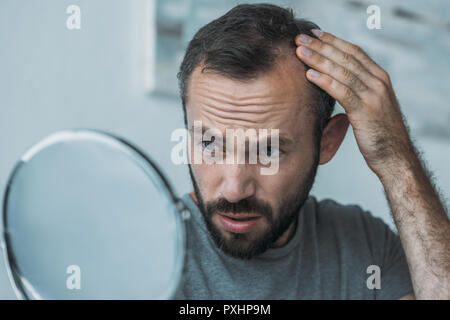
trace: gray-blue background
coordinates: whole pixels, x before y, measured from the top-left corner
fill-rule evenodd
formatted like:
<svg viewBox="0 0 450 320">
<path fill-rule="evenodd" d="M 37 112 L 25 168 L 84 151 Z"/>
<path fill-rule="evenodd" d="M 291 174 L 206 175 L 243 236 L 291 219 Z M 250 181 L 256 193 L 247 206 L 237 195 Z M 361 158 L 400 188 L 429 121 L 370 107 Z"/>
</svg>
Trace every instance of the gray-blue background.
<svg viewBox="0 0 450 320">
<path fill-rule="evenodd" d="M 181 107 L 177 92 L 175 75 L 187 41 L 200 26 L 223 13 L 238 2 L 234 1 L 106 0 L 44 0 L 34 1 L 0 0 L 0 189 L 2 197 L 7 177 L 15 162 L 27 148 L 48 134 L 64 128 L 89 127 L 107 130 L 123 136 L 134 142 L 159 163 L 179 194 L 191 191 L 187 167 L 174 165 L 170 160 L 170 151 L 175 143 L 170 141 L 170 132 L 183 126 Z M 422 150 L 445 196 L 450 194 L 450 170 L 448 166 L 450 153 L 450 107 L 448 102 L 450 87 L 450 20 L 447 15 L 450 5 L 447 0 L 431 1 L 362 1 L 326 0 L 306 1 L 277 1 L 277 3 L 294 7 L 298 15 L 315 21 L 324 29 L 360 45 L 391 74 L 393 83 L 416 142 Z M 365 164 L 358 150 L 351 129 L 333 162 L 321 167 L 312 193 L 319 198 L 332 198 L 343 203 L 358 203 L 393 226 L 381 185 Z M 81 30 L 66 29 L 66 8 L 73 3 L 81 8 Z M 369 30 L 366 26 L 366 9 L 372 3 L 381 8 L 381 30 Z M 3 263 L 0 263 L 0 298 L 9 299 L 15 297 L 10 287 Z"/>
</svg>

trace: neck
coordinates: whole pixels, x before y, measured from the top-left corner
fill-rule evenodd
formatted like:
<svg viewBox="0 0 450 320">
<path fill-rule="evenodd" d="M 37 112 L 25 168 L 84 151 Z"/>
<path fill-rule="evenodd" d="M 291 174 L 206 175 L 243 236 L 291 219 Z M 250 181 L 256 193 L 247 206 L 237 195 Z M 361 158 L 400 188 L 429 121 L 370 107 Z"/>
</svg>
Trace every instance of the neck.
<svg viewBox="0 0 450 320">
<path fill-rule="evenodd" d="M 277 241 L 273 244 L 272 248 L 279 248 L 284 246 L 292 239 L 295 234 L 295 233 L 297 226 L 298 216 L 291 224 L 289 227 Z"/>
</svg>

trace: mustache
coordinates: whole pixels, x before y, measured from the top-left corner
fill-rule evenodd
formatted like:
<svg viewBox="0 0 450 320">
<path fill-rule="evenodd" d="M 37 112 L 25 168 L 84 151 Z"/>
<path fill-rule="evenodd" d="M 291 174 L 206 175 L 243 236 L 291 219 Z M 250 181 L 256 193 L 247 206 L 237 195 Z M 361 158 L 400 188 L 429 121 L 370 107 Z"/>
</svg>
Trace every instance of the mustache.
<svg viewBox="0 0 450 320">
<path fill-rule="evenodd" d="M 253 198 L 244 199 L 234 203 L 229 202 L 224 198 L 219 198 L 219 199 L 206 203 L 206 211 L 208 215 L 212 215 L 214 213 L 232 213 L 236 214 L 243 213 L 252 213 L 261 215 L 271 220 L 273 216 L 273 211 L 271 205 L 261 200 Z"/>
</svg>

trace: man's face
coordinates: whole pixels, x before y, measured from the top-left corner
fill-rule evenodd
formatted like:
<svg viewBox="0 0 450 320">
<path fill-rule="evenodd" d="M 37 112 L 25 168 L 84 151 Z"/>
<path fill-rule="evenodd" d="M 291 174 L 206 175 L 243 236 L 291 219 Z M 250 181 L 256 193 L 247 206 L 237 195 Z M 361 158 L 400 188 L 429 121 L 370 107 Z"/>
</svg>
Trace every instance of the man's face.
<svg viewBox="0 0 450 320">
<path fill-rule="evenodd" d="M 225 138 L 225 129 L 268 129 L 279 129 L 279 168 L 275 174 L 262 175 L 260 170 L 261 164 L 244 164 L 208 163 L 195 164 L 191 156 L 190 172 L 198 205 L 203 214 L 207 226 L 217 246 L 229 255 L 239 258 L 250 258 L 265 251 L 270 247 L 282 246 L 288 241 L 290 236 L 295 229 L 298 212 L 306 199 L 313 183 L 318 163 L 318 147 L 314 138 L 315 116 L 311 113 L 309 105 L 312 101 L 312 90 L 305 77 L 305 68 L 293 54 L 277 60 L 276 65 L 272 70 L 253 80 L 244 82 L 232 79 L 210 72 L 201 73 L 201 68 L 197 67 L 192 74 L 188 85 L 186 107 L 188 128 L 192 129 L 195 121 L 201 121 L 204 128 L 213 128 L 220 131 Z M 204 141 L 201 146 L 190 145 L 193 148 L 205 148 L 211 141 Z"/>
</svg>

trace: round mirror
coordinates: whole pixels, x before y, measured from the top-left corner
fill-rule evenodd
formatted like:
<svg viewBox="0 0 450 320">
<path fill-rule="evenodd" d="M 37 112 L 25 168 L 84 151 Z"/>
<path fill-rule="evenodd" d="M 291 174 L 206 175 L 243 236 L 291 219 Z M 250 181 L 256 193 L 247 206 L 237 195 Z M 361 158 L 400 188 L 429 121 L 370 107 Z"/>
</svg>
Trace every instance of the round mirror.
<svg viewBox="0 0 450 320">
<path fill-rule="evenodd" d="M 187 210 L 179 199 L 175 196 L 166 180 L 152 161 L 130 143 L 106 133 L 92 130 L 69 130 L 56 133 L 44 139 L 25 153 L 12 172 L 5 191 L 3 207 L 3 244 L 9 276 L 18 297 L 24 299 L 168 299 L 173 296 L 180 281 L 185 251 L 184 226 L 181 215 Z"/>
</svg>

